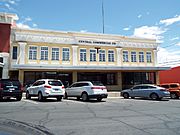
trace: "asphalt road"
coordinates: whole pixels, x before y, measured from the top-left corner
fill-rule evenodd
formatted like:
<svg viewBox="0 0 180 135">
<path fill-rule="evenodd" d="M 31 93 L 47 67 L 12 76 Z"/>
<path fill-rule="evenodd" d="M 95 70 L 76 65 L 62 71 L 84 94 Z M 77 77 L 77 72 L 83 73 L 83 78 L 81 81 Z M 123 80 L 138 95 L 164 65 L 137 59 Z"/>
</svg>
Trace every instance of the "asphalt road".
<svg viewBox="0 0 180 135">
<path fill-rule="evenodd" d="M 92 101 L 88 102 L 76 101 L 75 99 L 67 100 L 63 100 L 62 102 L 58 102 L 54 99 L 50 99 L 44 102 L 38 102 L 37 99 L 29 100 L 23 99 L 20 101 L 11 100 L 9 101 L 0 102 L 0 135 L 15 135 L 13 134 L 24 135 L 28 134 L 33 135 L 70 135 L 180 135 L 180 99 L 178 100 L 166 99 L 162 101 L 154 101 L 146 99 L 124 99 L 120 98 L 118 99 L 106 99 L 101 102 Z"/>
</svg>

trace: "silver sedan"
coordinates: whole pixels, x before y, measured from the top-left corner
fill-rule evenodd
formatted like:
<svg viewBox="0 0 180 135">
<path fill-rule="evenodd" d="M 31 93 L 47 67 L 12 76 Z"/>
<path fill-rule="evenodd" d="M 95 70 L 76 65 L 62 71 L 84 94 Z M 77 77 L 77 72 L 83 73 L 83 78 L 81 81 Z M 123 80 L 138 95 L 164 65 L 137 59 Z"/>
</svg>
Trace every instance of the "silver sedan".
<svg viewBox="0 0 180 135">
<path fill-rule="evenodd" d="M 146 84 L 142 84 L 140 85 L 136 85 L 130 89 L 123 90 L 121 93 L 121 97 L 122 96 L 125 98 L 129 98 L 129 97 L 133 98 L 137 97 L 150 98 L 154 100 L 160 100 L 164 97 L 169 97 L 170 95 L 170 94 L 166 89 L 155 85 Z"/>
</svg>

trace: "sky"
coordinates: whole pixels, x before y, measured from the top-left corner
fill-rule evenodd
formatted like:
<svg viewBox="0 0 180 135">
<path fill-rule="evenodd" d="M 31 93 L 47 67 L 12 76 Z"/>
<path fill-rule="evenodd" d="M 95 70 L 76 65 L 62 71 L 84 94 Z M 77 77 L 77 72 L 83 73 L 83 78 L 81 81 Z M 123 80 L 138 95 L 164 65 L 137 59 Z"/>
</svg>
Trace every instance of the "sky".
<svg viewBox="0 0 180 135">
<path fill-rule="evenodd" d="M 17 22 L 17 26 L 21 28 L 34 29 L 43 29 L 61 31 L 69 31 L 99 33 L 103 33 L 102 4 L 103 2 L 104 16 L 104 34 L 113 34 L 132 37 L 136 37 L 152 39 L 156 39 L 157 43 L 159 43 L 158 52 L 158 60 L 159 66 L 172 66 L 172 67 L 180 65 L 180 0 L 0 0 L 0 12 L 4 12 L 17 14 L 19 18 Z"/>
</svg>

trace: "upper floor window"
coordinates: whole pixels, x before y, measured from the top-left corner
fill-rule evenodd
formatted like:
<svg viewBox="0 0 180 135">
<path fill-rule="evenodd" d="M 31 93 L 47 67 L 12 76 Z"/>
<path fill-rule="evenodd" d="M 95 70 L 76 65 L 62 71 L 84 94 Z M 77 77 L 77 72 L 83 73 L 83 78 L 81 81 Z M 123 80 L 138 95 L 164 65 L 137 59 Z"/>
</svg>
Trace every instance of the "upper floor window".
<svg viewBox="0 0 180 135">
<path fill-rule="evenodd" d="M 96 61 L 96 50 L 92 49 L 90 51 L 90 61 Z"/>
<path fill-rule="evenodd" d="M 131 52 L 131 62 L 137 62 L 136 57 L 136 52 L 132 51 L 134 52 Z"/>
<path fill-rule="evenodd" d="M 144 62 L 144 52 L 139 52 L 139 62 Z"/>
<path fill-rule="evenodd" d="M 41 60 L 48 60 L 48 47 L 41 47 Z"/>
<path fill-rule="evenodd" d="M 30 46 L 29 49 L 29 60 L 37 60 L 37 47 L 35 46 Z"/>
<path fill-rule="evenodd" d="M 147 63 L 151 63 L 152 61 L 152 56 L 151 52 L 146 52 L 146 55 Z"/>
<path fill-rule="evenodd" d="M 101 62 L 105 62 L 106 59 L 105 50 L 99 50 L 99 61 Z"/>
<path fill-rule="evenodd" d="M 86 49 L 80 49 L 80 61 L 86 61 Z"/>
<path fill-rule="evenodd" d="M 114 62 L 114 51 L 113 50 L 109 50 L 108 53 L 108 61 L 110 62 Z"/>
<path fill-rule="evenodd" d="M 12 59 L 17 59 L 17 46 L 13 46 L 13 48 Z"/>
<path fill-rule="evenodd" d="M 59 48 L 52 48 L 52 60 L 59 60 Z"/>
<path fill-rule="evenodd" d="M 128 55 L 128 51 L 123 51 L 123 62 L 129 62 L 128 58 L 129 60 L 128 56 L 129 57 Z"/>
<path fill-rule="evenodd" d="M 62 55 L 62 61 L 69 61 L 70 59 L 70 52 L 69 48 L 63 48 L 62 53 L 63 57 Z"/>
</svg>

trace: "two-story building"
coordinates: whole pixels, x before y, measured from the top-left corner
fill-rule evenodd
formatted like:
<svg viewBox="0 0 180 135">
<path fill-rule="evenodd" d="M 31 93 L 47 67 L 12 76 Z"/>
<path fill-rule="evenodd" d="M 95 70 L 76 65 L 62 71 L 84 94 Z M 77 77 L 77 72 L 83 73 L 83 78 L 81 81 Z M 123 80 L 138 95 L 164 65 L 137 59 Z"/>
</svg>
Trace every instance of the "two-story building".
<svg viewBox="0 0 180 135">
<path fill-rule="evenodd" d="M 158 75 L 158 71 L 167 69 L 166 67 L 157 67 L 157 47 L 158 45 L 155 40 L 139 38 L 108 34 L 92 33 L 69 32 L 61 31 L 44 30 L 34 29 L 21 29 L 14 26 L 11 30 L 11 40 L 9 54 L 9 63 L 8 74 L 9 78 L 19 79 L 23 85 L 31 83 L 40 78 L 54 78 L 62 80 L 66 85 L 67 81 L 70 85 L 72 82 L 85 80 L 94 81 L 99 81 L 106 85 L 109 90 L 118 90 L 118 91 L 136 84 L 149 83 L 157 84 L 159 80 Z"/>
</svg>

